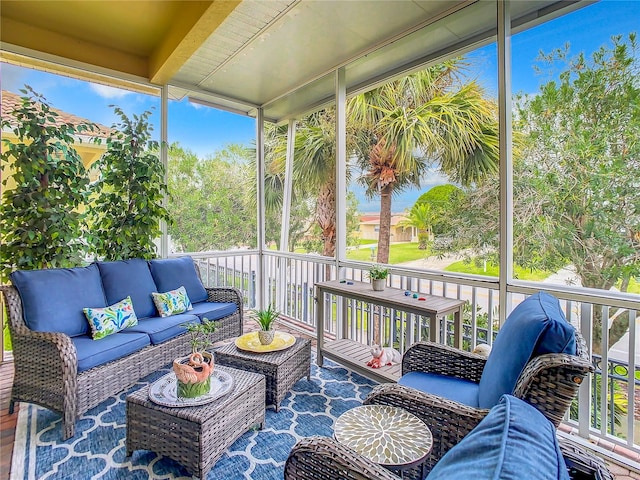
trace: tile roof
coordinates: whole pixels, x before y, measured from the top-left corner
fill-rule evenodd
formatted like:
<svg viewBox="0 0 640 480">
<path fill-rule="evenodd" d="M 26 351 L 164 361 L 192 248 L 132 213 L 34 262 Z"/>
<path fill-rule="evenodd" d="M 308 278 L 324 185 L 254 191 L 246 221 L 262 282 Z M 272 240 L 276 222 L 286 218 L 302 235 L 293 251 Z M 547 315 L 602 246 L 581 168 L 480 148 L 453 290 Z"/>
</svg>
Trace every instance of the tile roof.
<svg viewBox="0 0 640 480">
<path fill-rule="evenodd" d="M 59 114 L 55 119 L 55 125 L 67 124 L 78 125 L 85 123 L 92 123 L 96 125 L 98 130 L 83 132 L 83 135 L 105 138 L 114 130 L 111 128 L 67 112 L 52 107 L 49 109 Z M 13 124 L 12 119 L 12 112 L 21 105 L 21 99 L 22 95 L 15 94 L 6 90 L 1 90 L 1 111 L 3 119 L 9 119 L 9 122 Z"/>
</svg>

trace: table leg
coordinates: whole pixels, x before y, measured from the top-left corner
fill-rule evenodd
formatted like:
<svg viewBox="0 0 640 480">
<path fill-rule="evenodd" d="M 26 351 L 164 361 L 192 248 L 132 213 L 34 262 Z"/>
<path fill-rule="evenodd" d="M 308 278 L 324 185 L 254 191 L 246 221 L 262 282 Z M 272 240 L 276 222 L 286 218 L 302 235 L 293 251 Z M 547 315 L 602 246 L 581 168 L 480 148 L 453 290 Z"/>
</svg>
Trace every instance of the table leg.
<svg viewBox="0 0 640 480">
<path fill-rule="evenodd" d="M 324 335 L 324 319 L 325 315 L 324 310 L 324 294 L 321 288 L 317 288 L 316 307 L 316 319 L 317 341 L 317 365 L 322 368 L 323 364 L 323 352 L 322 354 Z"/>
<path fill-rule="evenodd" d="M 439 320 L 435 314 L 429 316 L 430 320 L 429 338 L 431 342 L 438 342 L 439 340 Z"/>
<path fill-rule="evenodd" d="M 463 318 L 462 311 L 462 305 L 458 310 L 454 312 L 454 344 L 455 348 L 461 349 L 463 344 L 463 335 L 462 316 Z"/>
</svg>

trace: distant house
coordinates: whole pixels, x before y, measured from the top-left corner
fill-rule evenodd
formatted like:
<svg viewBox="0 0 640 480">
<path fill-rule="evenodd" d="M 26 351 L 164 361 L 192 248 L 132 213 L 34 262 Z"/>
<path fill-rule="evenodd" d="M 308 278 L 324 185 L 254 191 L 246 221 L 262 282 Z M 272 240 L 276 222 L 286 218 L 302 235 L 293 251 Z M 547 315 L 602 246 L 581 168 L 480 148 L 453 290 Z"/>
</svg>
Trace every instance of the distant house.
<svg viewBox="0 0 640 480">
<path fill-rule="evenodd" d="M 391 220 L 391 242 L 406 242 L 417 241 L 417 233 L 415 227 L 405 226 L 398 226 L 407 217 L 401 213 L 392 213 Z M 379 236 L 380 220 L 380 213 L 365 213 L 360 216 L 359 231 L 359 238 L 365 240 L 378 240 Z"/>
<path fill-rule="evenodd" d="M 103 125 L 92 122 L 89 120 L 52 107 L 51 110 L 57 112 L 56 124 L 61 125 L 67 123 L 78 125 L 85 123 L 93 123 L 98 128 L 91 132 L 86 132 L 82 135 L 78 135 L 73 146 L 80 156 L 86 169 L 90 169 L 91 165 L 106 151 L 106 139 L 112 131 L 112 129 Z M 1 94 L 1 110 L 3 120 L 8 120 L 12 127 L 2 129 L 1 135 L 3 141 L 1 147 L 4 151 L 4 141 L 7 140 L 12 143 L 17 142 L 17 138 L 13 131 L 16 122 L 11 113 L 21 105 L 21 95 L 16 94 L 2 89 Z M 13 188 L 12 178 L 7 184 L 7 188 Z M 92 172 L 91 176 L 92 181 L 97 176 L 97 172 Z M 3 177 L 9 176 L 6 169 L 2 174 Z M 96 138 L 101 139 L 100 143 L 93 141 Z"/>
</svg>

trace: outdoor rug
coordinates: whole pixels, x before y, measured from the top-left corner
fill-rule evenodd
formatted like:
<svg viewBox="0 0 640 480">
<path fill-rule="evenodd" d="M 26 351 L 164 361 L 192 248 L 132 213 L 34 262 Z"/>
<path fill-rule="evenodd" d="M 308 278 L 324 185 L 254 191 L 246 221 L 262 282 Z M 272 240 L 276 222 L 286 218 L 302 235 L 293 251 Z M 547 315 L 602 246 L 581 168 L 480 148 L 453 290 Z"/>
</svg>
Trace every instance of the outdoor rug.
<svg viewBox="0 0 640 480">
<path fill-rule="evenodd" d="M 191 479 L 190 474 L 177 462 L 149 451 L 138 450 L 127 459 L 125 443 L 126 434 L 125 399 L 127 394 L 169 372 L 168 367 L 145 378 L 125 393 L 112 397 L 86 413 L 76 423 L 74 438 L 61 442 L 61 421 L 59 416 L 41 407 L 22 403 L 20 407 L 12 465 L 11 479 Z M 334 420 L 345 411 L 359 405 L 375 383 L 331 361 L 325 360 L 324 367 L 319 369 L 313 362 L 311 382 L 303 377 L 283 401 L 277 414 L 272 408 L 267 409 L 265 424 L 263 430 L 251 430 L 238 439 L 220 459 L 208 474 L 208 479 L 249 479 L 258 480 L 283 479 L 284 464 L 292 447 L 299 439 L 313 435 L 332 436 Z"/>
</svg>

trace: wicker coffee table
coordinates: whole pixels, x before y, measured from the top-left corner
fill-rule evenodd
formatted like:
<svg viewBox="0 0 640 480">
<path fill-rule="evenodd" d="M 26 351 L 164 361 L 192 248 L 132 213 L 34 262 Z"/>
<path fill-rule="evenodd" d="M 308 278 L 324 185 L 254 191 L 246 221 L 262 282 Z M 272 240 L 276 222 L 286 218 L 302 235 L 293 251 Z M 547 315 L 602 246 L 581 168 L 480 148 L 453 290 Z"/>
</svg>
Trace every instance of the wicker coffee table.
<svg viewBox="0 0 640 480">
<path fill-rule="evenodd" d="M 215 358 L 216 364 L 220 364 L 265 375 L 266 379 L 266 405 L 274 405 L 277 412 L 282 400 L 297 381 L 305 375 L 310 381 L 311 343 L 308 339 L 296 338 L 294 345 L 283 350 L 274 352 L 256 353 L 241 350 L 237 348 L 233 340 L 215 350 Z"/>
<path fill-rule="evenodd" d="M 401 408 L 384 405 L 365 405 L 349 409 L 337 419 L 334 426 L 334 437 L 340 443 L 350 448 L 362 456 L 403 476 L 404 472 L 415 467 L 420 467 L 420 478 L 424 478 L 422 468 L 432 448 L 432 433 L 424 422 L 414 415 Z"/>
<path fill-rule="evenodd" d="M 243 434 L 254 425 L 259 424 L 261 429 L 265 418 L 265 377 L 262 375 L 217 365 L 215 369 L 220 369 L 230 374 L 234 380 L 234 389 L 225 396 L 205 405 L 190 407 L 169 407 L 161 406 L 149 400 L 149 386 L 145 386 L 126 397 L 127 434 L 126 439 L 127 457 L 139 449 L 150 450 L 173 459 L 183 465 L 191 474 L 204 478 L 222 454 Z"/>
</svg>

